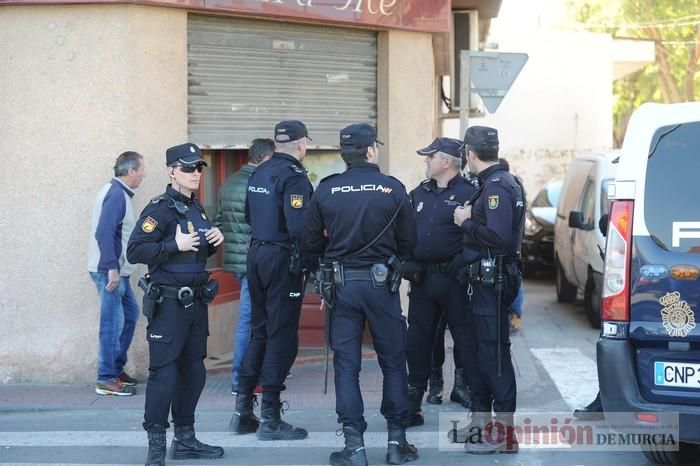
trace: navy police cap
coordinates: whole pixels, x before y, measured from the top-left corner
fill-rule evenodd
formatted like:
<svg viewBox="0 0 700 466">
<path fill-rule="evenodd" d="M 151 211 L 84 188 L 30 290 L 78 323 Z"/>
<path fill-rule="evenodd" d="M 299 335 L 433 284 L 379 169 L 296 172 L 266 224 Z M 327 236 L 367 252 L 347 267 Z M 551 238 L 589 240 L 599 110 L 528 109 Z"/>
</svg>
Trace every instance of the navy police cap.
<svg viewBox="0 0 700 466">
<path fill-rule="evenodd" d="M 197 145 L 190 143 L 183 144 L 171 147 L 166 150 L 166 165 L 170 166 L 175 164 L 192 165 L 200 163 L 206 166 L 206 162 L 201 158 L 201 150 Z"/>
<path fill-rule="evenodd" d="M 499 142 L 497 130 L 493 128 L 484 126 L 473 126 L 466 129 L 464 140 L 464 145 L 475 150 L 493 150 L 497 151 L 499 148 Z"/>
<path fill-rule="evenodd" d="M 438 137 L 428 146 L 422 149 L 417 150 L 417 153 L 422 156 L 426 156 L 435 154 L 439 152 L 458 158 L 461 158 L 461 152 L 462 142 L 456 139 L 444 137 Z"/>
<path fill-rule="evenodd" d="M 340 146 L 347 148 L 363 148 L 371 146 L 376 142 L 383 145 L 383 143 L 377 139 L 376 130 L 370 125 L 366 123 L 358 123 L 347 126 L 340 131 Z"/>
<path fill-rule="evenodd" d="M 275 127 L 274 132 L 274 140 L 277 142 L 282 143 L 294 141 L 305 137 L 311 140 L 311 139 L 308 135 L 308 131 L 304 123 L 298 120 L 288 120 L 279 122 Z"/>
</svg>

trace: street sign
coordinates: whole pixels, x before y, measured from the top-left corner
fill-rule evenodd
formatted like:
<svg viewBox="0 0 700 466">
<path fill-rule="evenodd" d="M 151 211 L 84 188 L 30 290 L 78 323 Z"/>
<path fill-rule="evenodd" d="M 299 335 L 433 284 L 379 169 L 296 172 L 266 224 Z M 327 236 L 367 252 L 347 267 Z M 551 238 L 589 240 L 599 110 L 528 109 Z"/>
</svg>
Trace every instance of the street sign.
<svg viewBox="0 0 700 466">
<path fill-rule="evenodd" d="M 461 51 L 462 55 L 467 55 L 469 59 L 469 74 L 472 86 L 471 90 L 481 97 L 489 113 L 495 113 L 500 104 L 527 61 L 529 56 L 524 53 L 504 53 L 469 51 Z"/>
</svg>

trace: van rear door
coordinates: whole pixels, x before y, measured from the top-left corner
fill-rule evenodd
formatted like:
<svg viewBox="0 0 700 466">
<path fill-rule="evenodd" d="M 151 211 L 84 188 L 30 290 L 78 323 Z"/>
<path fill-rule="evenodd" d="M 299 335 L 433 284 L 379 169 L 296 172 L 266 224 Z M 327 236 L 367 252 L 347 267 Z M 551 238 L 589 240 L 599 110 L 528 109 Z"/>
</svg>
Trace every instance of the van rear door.
<svg viewBox="0 0 700 466">
<path fill-rule="evenodd" d="M 700 308 L 700 121 L 660 128 L 656 133 L 650 147 L 643 193 L 636 193 L 634 217 L 642 216 L 648 232 L 633 231 L 633 244 L 631 264 L 630 326 L 630 339 L 636 350 L 637 375 L 641 392 L 647 400 L 657 402 L 700 405 L 700 322 L 696 322 Z"/>
</svg>

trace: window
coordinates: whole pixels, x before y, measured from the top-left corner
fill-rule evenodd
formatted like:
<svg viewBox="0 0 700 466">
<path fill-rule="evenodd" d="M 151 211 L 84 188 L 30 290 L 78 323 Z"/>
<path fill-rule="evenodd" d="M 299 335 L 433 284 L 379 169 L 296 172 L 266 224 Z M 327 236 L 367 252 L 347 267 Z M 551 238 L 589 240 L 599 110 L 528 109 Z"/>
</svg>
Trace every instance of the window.
<svg viewBox="0 0 700 466">
<path fill-rule="evenodd" d="M 595 211 L 595 184 L 593 180 L 589 178 L 584 188 L 580 209 L 583 215 L 583 220 L 584 224 L 588 225 L 592 225 L 594 223 Z"/>
</svg>

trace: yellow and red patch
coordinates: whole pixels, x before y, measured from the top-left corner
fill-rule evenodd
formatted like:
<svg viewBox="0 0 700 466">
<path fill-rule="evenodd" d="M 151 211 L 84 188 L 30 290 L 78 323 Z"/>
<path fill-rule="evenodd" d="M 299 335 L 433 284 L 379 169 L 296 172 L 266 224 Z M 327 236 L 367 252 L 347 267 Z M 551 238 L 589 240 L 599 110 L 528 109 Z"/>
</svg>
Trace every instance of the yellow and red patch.
<svg viewBox="0 0 700 466">
<path fill-rule="evenodd" d="M 142 230 L 147 233 L 150 233 L 154 231 L 158 224 L 158 221 L 153 218 L 149 216 L 144 221 L 142 225 Z"/>
<path fill-rule="evenodd" d="M 294 194 L 290 195 L 290 203 L 291 207 L 298 209 L 303 207 L 303 195 L 297 195 Z"/>
</svg>

